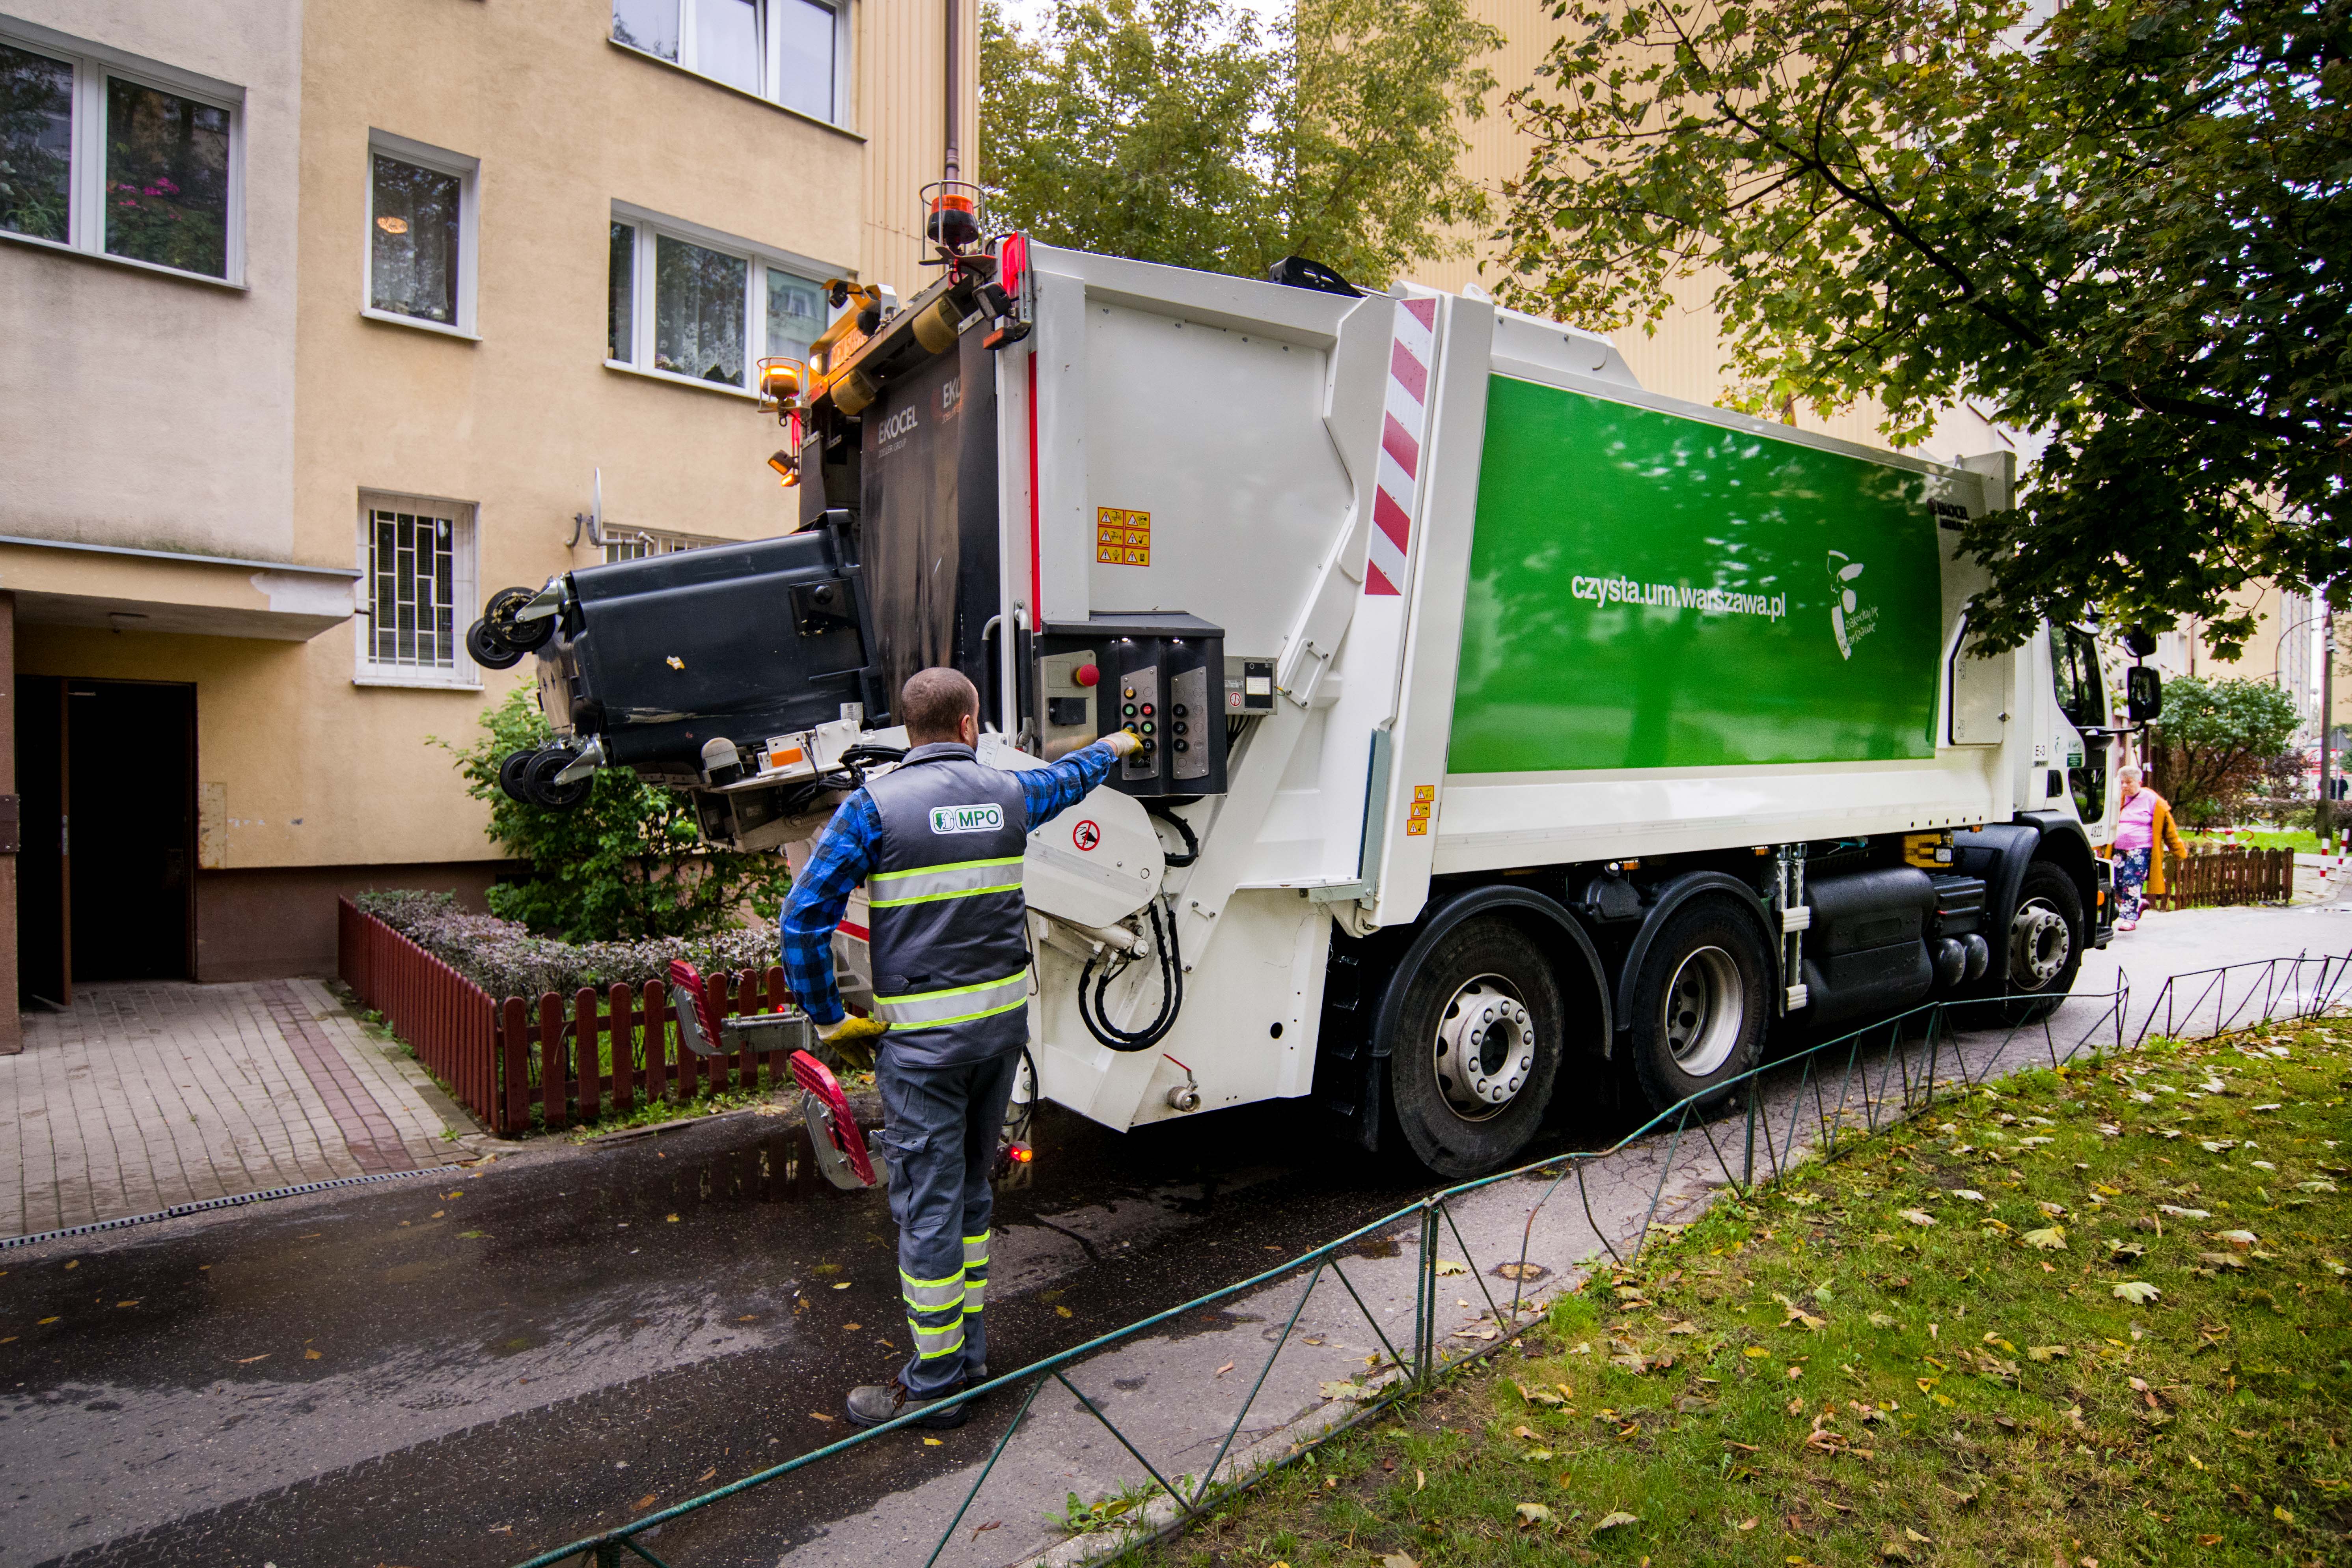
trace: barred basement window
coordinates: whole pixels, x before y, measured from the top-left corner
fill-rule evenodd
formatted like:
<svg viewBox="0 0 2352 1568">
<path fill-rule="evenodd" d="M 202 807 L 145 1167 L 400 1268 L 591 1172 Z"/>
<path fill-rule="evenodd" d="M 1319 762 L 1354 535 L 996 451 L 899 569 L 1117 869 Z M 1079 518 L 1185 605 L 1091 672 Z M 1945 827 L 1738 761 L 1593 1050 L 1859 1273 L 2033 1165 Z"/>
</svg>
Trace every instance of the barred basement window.
<svg viewBox="0 0 2352 1568">
<path fill-rule="evenodd" d="M 478 674 L 460 645 L 466 625 L 475 612 L 473 508 L 464 503 L 370 494 L 362 505 L 362 565 L 367 574 L 369 609 L 362 626 L 358 679 L 364 683 L 476 687 Z"/>
</svg>

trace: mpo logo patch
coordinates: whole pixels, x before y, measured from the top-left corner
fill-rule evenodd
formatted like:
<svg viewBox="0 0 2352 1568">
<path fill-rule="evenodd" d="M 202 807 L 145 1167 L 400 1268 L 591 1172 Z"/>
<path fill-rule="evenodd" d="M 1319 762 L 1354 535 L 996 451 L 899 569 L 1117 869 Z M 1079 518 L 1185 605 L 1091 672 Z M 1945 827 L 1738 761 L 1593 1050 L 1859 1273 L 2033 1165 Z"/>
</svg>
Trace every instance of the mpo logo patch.
<svg viewBox="0 0 2352 1568">
<path fill-rule="evenodd" d="M 952 834 L 998 830 L 1003 826 L 1003 808 L 995 804 L 935 807 L 929 813 L 930 828 L 936 834 Z"/>
<path fill-rule="evenodd" d="M 1853 646 L 1875 629 L 1877 608 L 1859 609 L 1859 595 L 1852 584 L 1865 572 L 1864 563 L 1853 561 L 1843 552 L 1830 551 L 1827 568 L 1834 587 L 1830 614 L 1832 629 L 1842 658 L 1851 659 Z"/>
</svg>

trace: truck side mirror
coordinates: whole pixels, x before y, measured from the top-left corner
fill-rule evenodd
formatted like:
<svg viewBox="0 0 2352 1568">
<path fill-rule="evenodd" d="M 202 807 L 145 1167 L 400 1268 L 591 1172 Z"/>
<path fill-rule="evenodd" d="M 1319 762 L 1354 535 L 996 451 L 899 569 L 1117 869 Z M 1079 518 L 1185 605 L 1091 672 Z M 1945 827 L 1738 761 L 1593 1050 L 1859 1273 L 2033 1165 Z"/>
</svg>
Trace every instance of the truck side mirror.
<svg viewBox="0 0 2352 1568">
<path fill-rule="evenodd" d="M 2144 724 L 2154 721 L 2162 710 L 2162 683 L 2159 672 L 2153 668 L 2142 665 L 2131 668 L 2126 674 L 2126 701 L 2129 719 L 2134 724 Z"/>
</svg>

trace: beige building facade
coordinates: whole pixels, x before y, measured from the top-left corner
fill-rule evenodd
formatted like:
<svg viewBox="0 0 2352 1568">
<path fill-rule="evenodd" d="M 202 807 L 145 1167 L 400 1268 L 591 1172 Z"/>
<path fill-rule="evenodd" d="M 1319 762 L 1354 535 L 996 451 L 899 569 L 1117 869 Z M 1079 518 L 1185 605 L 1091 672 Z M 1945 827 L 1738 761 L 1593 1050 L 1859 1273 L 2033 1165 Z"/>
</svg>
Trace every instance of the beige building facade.
<svg viewBox="0 0 2352 1568">
<path fill-rule="evenodd" d="M 801 348 L 829 319 L 828 279 L 922 288 L 919 189 L 941 174 L 952 89 L 964 170 L 974 164 L 976 4 L 954 0 L 958 69 L 949 80 L 950 6 L 904 0 L 231 0 L 184 8 L 119 0 L 0 0 L 0 67 L 19 111 L 0 121 L 0 600 L 14 617 L 5 672 L 24 844 L 15 858 L 21 990 L 58 1001 L 74 982 L 144 975 L 223 980 L 323 970 L 332 963 L 335 897 L 369 885 L 480 889 L 505 867 L 447 750 L 530 672 L 479 670 L 459 644 L 488 592 L 600 560 L 788 527 L 793 503 L 764 462 L 780 439 L 751 392 L 757 358 Z M 580 526 L 601 489 L 601 535 Z"/>
</svg>

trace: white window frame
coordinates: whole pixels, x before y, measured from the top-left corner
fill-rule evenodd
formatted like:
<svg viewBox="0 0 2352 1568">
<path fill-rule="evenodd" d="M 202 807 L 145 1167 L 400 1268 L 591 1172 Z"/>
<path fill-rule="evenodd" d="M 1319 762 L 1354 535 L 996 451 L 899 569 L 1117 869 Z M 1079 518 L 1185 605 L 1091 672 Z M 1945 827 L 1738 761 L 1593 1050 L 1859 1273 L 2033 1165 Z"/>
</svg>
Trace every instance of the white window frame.
<svg viewBox="0 0 2352 1568">
<path fill-rule="evenodd" d="M 355 617 L 354 686 L 478 691 L 482 689 L 481 671 L 464 649 L 464 631 L 478 615 L 480 600 L 478 560 L 479 509 L 476 502 L 412 493 L 362 489 L 358 495 L 356 512 L 357 550 L 355 563 L 362 573 L 364 610 Z M 378 663 L 374 656 L 376 581 L 372 568 L 373 510 L 407 510 L 449 519 L 453 524 L 452 557 L 453 663 L 447 669 Z"/>
<path fill-rule="evenodd" d="M 479 219 L 478 205 L 479 160 L 372 128 L 369 133 L 365 181 L 365 225 L 362 252 L 362 315 L 365 319 L 479 342 L 476 313 Z M 459 179 L 458 285 L 456 324 L 446 324 L 375 307 L 373 282 L 374 195 L 373 162 L 378 154 Z"/>
<path fill-rule="evenodd" d="M 116 265 L 222 287 L 245 289 L 245 95 L 243 88 L 9 17 L 0 16 L 0 41 L 63 61 L 72 66 L 68 238 L 63 242 L 0 229 L 0 240 L 81 256 Z M 104 224 L 106 80 L 116 78 L 223 110 L 229 117 L 223 276 L 213 276 L 106 251 Z"/>
<path fill-rule="evenodd" d="M 699 0 L 677 0 L 679 10 L 678 58 L 675 60 L 611 37 L 611 18 L 607 17 L 607 36 L 614 47 L 686 71 L 729 90 L 747 94 L 796 117 L 845 131 L 851 127 L 851 6 L 847 0 L 813 0 L 834 14 L 834 53 L 831 113 L 819 117 L 783 102 L 779 96 L 782 78 L 782 32 L 771 24 L 771 8 L 776 0 L 758 0 L 757 23 L 761 36 L 761 83 L 755 92 L 701 70 L 696 58 L 698 43 L 697 9 Z"/>
<path fill-rule="evenodd" d="M 633 226 L 630 343 L 629 359 L 605 358 L 606 369 L 756 401 L 753 385 L 758 360 L 767 356 L 767 270 L 777 270 L 821 288 L 831 278 L 854 278 L 854 272 L 773 247 L 765 246 L 615 200 L 609 222 Z M 744 380 L 740 384 L 719 383 L 658 369 L 654 364 L 656 310 L 654 293 L 655 245 L 659 237 L 688 242 L 746 262 Z M 840 313 L 828 305 L 827 325 Z"/>
</svg>

